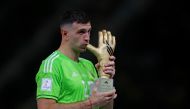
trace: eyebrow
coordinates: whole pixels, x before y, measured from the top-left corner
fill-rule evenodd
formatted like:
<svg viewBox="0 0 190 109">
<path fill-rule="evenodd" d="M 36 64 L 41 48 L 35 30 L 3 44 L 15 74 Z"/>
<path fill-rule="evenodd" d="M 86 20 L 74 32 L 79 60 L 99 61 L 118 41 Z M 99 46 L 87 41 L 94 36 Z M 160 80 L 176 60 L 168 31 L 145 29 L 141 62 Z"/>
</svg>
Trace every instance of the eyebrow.
<svg viewBox="0 0 190 109">
<path fill-rule="evenodd" d="M 91 31 L 91 28 L 87 30 L 88 29 L 81 28 L 83 29 L 80 29 L 76 32 L 81 32 L 82 31 L 87 32 Z"/>
</svg>

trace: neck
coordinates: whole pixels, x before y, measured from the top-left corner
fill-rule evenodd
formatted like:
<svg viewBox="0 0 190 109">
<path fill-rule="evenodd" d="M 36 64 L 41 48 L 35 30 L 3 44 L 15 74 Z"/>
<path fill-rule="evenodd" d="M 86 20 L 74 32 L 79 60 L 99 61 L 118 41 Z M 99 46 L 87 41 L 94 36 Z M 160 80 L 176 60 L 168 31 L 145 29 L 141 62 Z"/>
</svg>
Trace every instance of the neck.
<svg viewBox="0 0 190 109">
<path fill-rule="evenodd" d="M 78 60 L 80 53 L 75 52 L 75 51 L 70 48 L 66 46 L 61 45 L 58 49 L 59 51 L 63 53 L 63 54 L 67 56 L 71 59 L 78 62 Z"/>
</svg>

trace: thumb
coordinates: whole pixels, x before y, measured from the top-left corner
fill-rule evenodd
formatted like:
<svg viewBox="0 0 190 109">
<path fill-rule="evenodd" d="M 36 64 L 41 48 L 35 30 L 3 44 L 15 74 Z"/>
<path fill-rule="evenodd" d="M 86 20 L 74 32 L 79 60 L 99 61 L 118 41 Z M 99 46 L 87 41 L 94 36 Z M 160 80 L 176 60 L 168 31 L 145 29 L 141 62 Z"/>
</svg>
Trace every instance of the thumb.
<svg viewBox="0 0 190 109">
<path fill-rule="evenodd" d="M 92 90 L 92 95 L 96 94 L 98 90 L 99 81 L 97 79 L 93 85 Z"/>
<path fill-rule="evenodd" d="M 99 69 L 100 68 L 100 64 L 98 63 L 96 64 L 95 65 L 96 69 Z"/>
<path fill-rule="evenodd" d="M 98 49 L 92 45 L 90 44 L 88 44 L 87 47 L 87 49 L 95 55 L 97 56 L 98 52 Z"/>
</svg>

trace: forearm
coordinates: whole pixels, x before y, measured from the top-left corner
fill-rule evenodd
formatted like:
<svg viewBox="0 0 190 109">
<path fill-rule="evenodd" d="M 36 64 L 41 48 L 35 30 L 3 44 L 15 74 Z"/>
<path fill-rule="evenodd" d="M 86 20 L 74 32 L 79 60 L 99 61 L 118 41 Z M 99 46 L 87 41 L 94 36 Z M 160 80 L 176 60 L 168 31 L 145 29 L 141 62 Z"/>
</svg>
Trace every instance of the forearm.
<svg viewBox="0 0 190 109">
<path fill-rule="evenodd" d="M 74 103 L 70 104 L 61 104 L 59 103 L 58 105 L 58 103 L 51 105 L 49 109 L 91 109 L 91 107 L 87 101 L 83 101 L 83 102 Z"/>
<path fill-rule="evenodd" d="M 99 109 L 113 109 L 114 105 L 114 100 L 113 100 L 104 106 Z"/>
<path fill-rule="evenodd" d="M 83 101 L 74 103 L 56 103 L 54 100 L 53 102 L 49 101 L 48 102 L 44 101 L 38 101 L 38 109 L 92 109 L 92 106 L 89 100 L 87 100 Z"/>
</svg>

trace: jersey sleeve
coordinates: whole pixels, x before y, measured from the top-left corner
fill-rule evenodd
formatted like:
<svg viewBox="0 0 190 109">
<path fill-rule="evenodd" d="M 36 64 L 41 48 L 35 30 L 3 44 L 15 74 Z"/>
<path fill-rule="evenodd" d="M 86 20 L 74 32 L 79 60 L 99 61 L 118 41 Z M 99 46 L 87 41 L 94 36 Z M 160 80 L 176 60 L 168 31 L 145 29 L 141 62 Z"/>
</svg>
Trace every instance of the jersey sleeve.
<svg viewBox="0 0 190 109">
<path fill-rule="evenodd" d="M 61 79 L 59 75 L 58 76 L 59 72 L 57 69 L 59 68 L 57 68 L 58 66 L 54 64 L 48 66 L 48 64 L 46 64 L 46 61 L 43 61 L 36 76 L 37 90 L 37 99 L 40 98 L 48 98 L 56 100 L 58 100 L 58 97 L 60 93 L 60 79 Z M 49 69 L 49 66 L 51 66 L 51 69 Z"/>
</svg>

